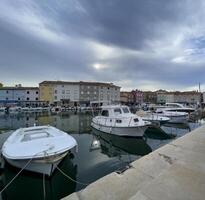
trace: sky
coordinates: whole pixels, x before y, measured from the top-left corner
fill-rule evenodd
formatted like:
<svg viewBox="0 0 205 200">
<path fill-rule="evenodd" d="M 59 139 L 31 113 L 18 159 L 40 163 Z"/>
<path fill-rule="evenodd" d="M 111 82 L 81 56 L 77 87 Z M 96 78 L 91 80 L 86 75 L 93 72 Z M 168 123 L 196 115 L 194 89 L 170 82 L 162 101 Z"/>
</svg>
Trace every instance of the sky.
<svg viewBox="0 0 205 200">
<path fill-rule="evenodd" d="M 169 1 L 161 0 L 93 0 L 42 0 L 1 0 L 0 13 L 0 83 L 11 86 L 20 83 L 25 86 L 37 86 L 39 82 L 46 80 L 81 81 L 94 81 L 111 82 L 122 87 L 122 90 L 129 90 L 133 89 L 150 90 L 164 89 L 169 90 L 198 90 L 199 81 L 201 85 L 201 90 L 205 92 L 205 0 L 173 0 Z"/>
</svg>

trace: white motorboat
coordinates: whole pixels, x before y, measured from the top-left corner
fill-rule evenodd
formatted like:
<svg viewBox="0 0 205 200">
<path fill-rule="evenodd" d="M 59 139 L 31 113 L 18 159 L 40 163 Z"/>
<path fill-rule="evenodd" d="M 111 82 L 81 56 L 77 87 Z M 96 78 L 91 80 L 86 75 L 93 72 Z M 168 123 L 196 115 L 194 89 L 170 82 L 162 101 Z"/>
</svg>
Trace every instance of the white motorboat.
<svg viewBox="0 0 205 200">
<path fill-rule="evenodd" d="M 9 107 L 9 112 L 13 113 L 20 112 L 21 112 L 21 109 L 23 109 L 19 106 L 11 106 L 13 107 Z"/>
<path fill-rule="evenodd" d="M 19 168 L 25 168 L 26 170 L 44 174 L 50 176 L 60 162 L 67 154 L 72 148 L 77 147 L 77 143 L 75 139 L 71 136 L 64 132 L 51 126 L 36 126 L 32 127 L 26 128 L 21 128 L 13 132 L 9 138 L 4 142 L 2 149 L 2 153 L 7 162 L 12 165 Z"/>
<path fill-rule="evenodd" d="M 142 120 L 142 118 L 134 114 L 132 114 L 127 106 L 115 105 L 112 105 L 108 106 L 102 106 L 101 109 L 102 107 L 101 115 L 97 116 L 92 119 L 91 126 L 96 129 L 103 132 L 111 134 L 113 134 L 121 136 L 126 136 L 141 137 L 143 136 L 145 131 L 148 127 L 149 124 L 150 126 L 150 122 L 146 122 Z"/>
<path fill-rule="evenodd" d="M 196 111 L 196 109 L 191 107 L 187 107 L 182 104 L 178 103 L 166 103 L 164 107 L 164 108 L 166 111 L 177 112 L 185 112 L 190 113 Z"/>
<path fill-rule="evenodd" d="M 56 106 L 51 108 L 51 112 L 55 113 L 59 113 L 60 112 L 65 111 L 65 108 L 64 108 L 60 106 Z"/>
<path fill-rule="evenodd" d="M 189 118 L 189 114 L 186 112 L 169 111 L 168 111 L 165 109 L 158 109 L 154 112 L 157 113 L 158 116 L 166 117 L 170 118 L 169 123 L 187 123 L 187 122 Z"/>
<path fill-rule="evenodd" d="M 6 107 L 0 107 L 0 112 L 5 112 L 6 111 Z"/>
<path fill-rule="evenodd" d="M 148 121 L 155 125 L 161 125 L 166 123 L 170 121 L 170 118 L 165 116 L 158 115 L 157 113 L 152 113 L 154 112 L 139 110 L 141 111 L 137 111 L 136 114 L 141 117 L 143 117 L 141 118 L 145 121 Z"/>
</svg>

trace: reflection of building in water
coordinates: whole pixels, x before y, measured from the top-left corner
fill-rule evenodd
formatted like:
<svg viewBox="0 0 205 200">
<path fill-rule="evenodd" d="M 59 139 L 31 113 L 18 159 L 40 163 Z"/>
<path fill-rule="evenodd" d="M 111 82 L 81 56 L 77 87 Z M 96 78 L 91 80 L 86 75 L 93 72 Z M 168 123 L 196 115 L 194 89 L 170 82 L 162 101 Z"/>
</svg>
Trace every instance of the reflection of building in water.
<svg viewBox="0 0 205 200">
<path fill-rule="evenodd" d="M 72 193 L 76 190 L 76 183 L 70 180 L 63 175 L 57 170 L 53 174 L 51 178 L 45 178 L 45 194 L 43 190 L 43 176 L 39 174 L 29 173 L 31 172 L 25 172 L 21 173 L 17 179 L 2 193 L 2 199 L 27 199 L 32 200 L 43 199 L 61 199 L 66 196 Z M 77 165 L 74 165 L 73 162 L 69 156 L 66 156 L 60 164 L 59 167 L 63 172 L 76 181 L 77 169 Z M 17 170 L 11 166 L 7 164 L 7 165 L 3 173 L 1 178 L 0 183 L 1 190 L 16 174 Z M 47 197 L 44 198 L 44 194 Z"/>
<path fill-rule="evenodd" d="M 57 115 L 43 116 L 38 118 L 38 122 L 42 125 L 49 124 L 58 128 L 65 131 L 70 132 L 74 132 L 78 133 L 85 132 L 89 132 L 90 130 L 91 116 L 86 114 L 79 114 L 69 113 L 64 114 L 62 113 Z"/>
<path fill-rule="evenodd" d="M 17 129 L 23 127 L 33 126 L 36 123 L 37 117 L 36 115 L 24 115 L 20 114 L 18 115 L 4 115 L 0 116 L 0 129 Z"/>
<path fill-rule="evenodd" d="M 0 129 L 17 129 L 23 127 L 33 126 L 34 124 L 39 125 L 49 125 L 54 126 L 62 130 L 69 132 L 79 133 L 88 132 L 90 131 L 91 115 L 85 114 L 78 114 L 70 113 L 72 114 L 67 114 L 51 115 L 44 113 L 20 113 L 22 114 L 12 115 L 1 115 L 0 118 Z"/>
</svg>

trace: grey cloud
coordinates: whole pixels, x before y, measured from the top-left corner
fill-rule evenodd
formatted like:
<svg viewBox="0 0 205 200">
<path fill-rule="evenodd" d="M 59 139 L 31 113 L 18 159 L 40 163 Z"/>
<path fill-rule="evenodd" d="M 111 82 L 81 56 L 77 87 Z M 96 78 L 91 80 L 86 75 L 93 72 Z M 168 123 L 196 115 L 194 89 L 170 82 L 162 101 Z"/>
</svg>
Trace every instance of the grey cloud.
<svg viewBox="0 0 205 200">
<path fill-rule="evenodd" d="M 42 19 L 45 27 L 56 34 L 60 37 L 64 37 L 64 43 L 53 43 L 38 37 L 33 33 L 29 32 L 25 26 L 23 30 L 17 23 L 15 25 L 0 17 L 0 66 L 1 72 L 0 79 L 4 80 L 6 79 L 11 80 L 18 79 L 23 83 L 24 80 L 30 80 L 39 82 L 46 79 L 77 80 L 93 80 L 115 82 L 119 83 L 128 80 L 132 82 L 133 87 L 140 87 L 139 82 L 147 81 L 159 82 L 159 88 L 166 83 L 185 87 L 194 85 L 200 81 L 205 81 L 203 77 L 204 66 L 204 62 L 198 63 L 193 62 L 177 63 L 171 62 L 172 55 L 163 56 L 167 53 L 161 49 L 162 54 L 155 54 L 156 48 L 154 44 L 158 42 L 163 45 L 170 42 L 174 44 L 176 38 L 184 29 L 200 25 L 199 18 L 203 12 L 202 1 L 178 0 L 167 1 L 163 0 L 145 0 L 129 1 L 115 0 L 103 1 L 99 0 L 91 1 L 80 0 L 78 1 L 74 0 L 44 1 L 32 0 L 25 3 L 27 1 L 19 1 L 17 6 L 24 4 L 25 8 L 29 10 L 34 9 L 34 13 Z M 111 55 L 103 59 L 99 59 L 91 44 L 93 42 L 105 45 L 111 48 L 118 48 L 119 55 Z M 192 39 L 186 37 L 184 43 L 193 44 L 195 54 L 203 55 L 204 40 L 203 36 L 195 34 Z M 91 67 L 95 63 L 103 63 L 110 67 L 101 70 L 96 70 Z M 170 49 L 178 56 L 187 46 L 174 50 L 170 44 Z M 130 48 L 134 52 L 140 51 L 144 55 L 128 54 L 123 52 Z M 10 1 L 14 7 L 14 1 Z M 33 3 L 32 6 L 28 3 Z M 196 49 L 203 49 L 199 51 Z"/>
</svg>

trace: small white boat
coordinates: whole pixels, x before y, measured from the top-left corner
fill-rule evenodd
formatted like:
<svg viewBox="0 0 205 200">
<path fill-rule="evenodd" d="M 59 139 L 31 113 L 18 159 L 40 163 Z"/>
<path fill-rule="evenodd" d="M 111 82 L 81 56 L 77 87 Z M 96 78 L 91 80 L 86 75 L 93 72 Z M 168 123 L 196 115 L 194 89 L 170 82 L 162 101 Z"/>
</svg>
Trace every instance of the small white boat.
<svg viewBox="0 0 205 200">
<path fill-rule="evenodd" d="M 63 107 L 59 106 L 55 106 L 57 107 L 52 107 L 51 110 L 51 112 L 58 113 L 64 111 L 65 111 Z"/>
<path fill-rule="evenodd" d="M 6 111 L 6 107 L 0 107 L 0 112 L 5 112 Z"/>
<path fill-rule="evenodd" d="M 150 122 L 146 122 L 142 120 L 142 118 L 134 114 L 132 114 L 127 106 L 115 105 L 112 105 L 108 106 L 102 106 L 101 109 L 102 107 L 101 115 L 97 116 L 92 119 L 91 126 L 96 129 L 103 132 L 116 135 L 123 136 L 141 137 L 143 136 L 145 131 L 148 127 L 149 124 L 150 126 Z"/>
<path fill-rule="evenodd" d="M 191 113 L 196 111 L 196 109 L 191 107 L 187 107 L 182 104 L 178 103 L 166 103 L 164 107 L 163 107 L 166 111 L 175 112 L 182 112 Z"/>
<path fill-rule="evenodd" d="M 20 112 L 21 112 L 21 109 L 23 109 L 19 106 L 12 106 L 14 107 L 9 107 L 9 112 L 13 113 Z"/>
<path fill-rule="evenodd" d="M 148 121 L 155 125 L 161 125 L 166 123 L 170 121 L 170 118 L 165 116 L 157 115 L 159 114 L 148 111 L 143 111 L 141 110 L 135 113 L 139 116 L 143 118 L 142 119 L 145 121 Z"/>
<path fill-rule="evenodd" d="M 25 168 L 26 170 L 44 174 L 50 176 L 53 172 L 62 159 L 67 155 L 68 151 L 75 147 L 77 147 L 77 143 L 75 139 L 71 136 L 64 132 L 51 126 L 36 126 L 32 127 L 26 128 L 21 128 L 13 132 L 9 138 L 4 142 L 2 149 L 2 153 L 7 162 L 12 165 L 19 168 Z"/>
<path fill-rule="evenodd" d="M 154 112 L 157 113 L 158 116 L 166 117 L 170 118 L 169 123 L 187 123 L 187 122 L 189 118 L 189 114 L 185 112 L 169 111 L 168 111 L 165 109 L 158 109 Z"/>
</svg>

